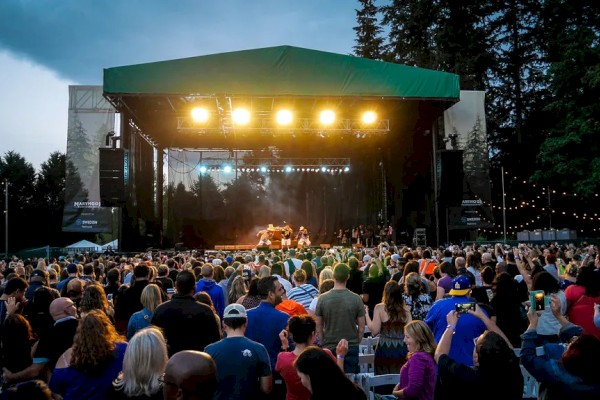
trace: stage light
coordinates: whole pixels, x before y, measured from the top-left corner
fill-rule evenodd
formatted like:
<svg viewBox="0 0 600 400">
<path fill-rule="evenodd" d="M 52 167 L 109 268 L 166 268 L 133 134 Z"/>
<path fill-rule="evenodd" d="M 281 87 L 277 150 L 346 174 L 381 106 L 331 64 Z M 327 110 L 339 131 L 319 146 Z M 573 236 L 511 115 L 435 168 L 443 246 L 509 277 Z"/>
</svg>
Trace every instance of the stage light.
<svg viewBox="0 0 600 400">
<path fill-rule="evenodd" d="M 328 169 L 324 166 L 322 166 L 321 169 L 322 172 L 326 172 L 327 170 Z"/>
<path fill-rule="evenodd" d="M 279 110 L 276 115 L 276 122 L 280 125 L 287 125 L 291 124 L 293 119 L 292 112 L 284 109 L 285 110 Z"/>
<path fill-rule="evenodd" d="M 250 112 L 246 109 L 242 108 L 238 108 L 232 111 L 232 119 L 235 124 L 240 125 L 244 125 L 249 123 L 250 119 Z"/>
<path fill-rule="evenodd" d="M 286 166 L 285 168 L 285 172 L 290 173 L 288 172 L 292 172 L 292 167 L 290 166 Z"/>
<path fill-rule="evenodd" d="M 207 168 L 205 166 L 201 166 L 199 169 L 199 171 L 202 175 L 203 174 L 207 172 Z"/>
<path fill-rule="evenodd" d="M 335 114 L 333 111 L 329 110 L 325 110 L 321 112 L 320 117 L 320 122 L 324 125 L 331 125 L 335 120 Z"/>
<path fill-rule="evenodd" d="M 231 173 L 232 171 L 232 167 L 228 165 L 225 165 L 223 168 L 223 172 L 226 173 Z"/>
<path fill-rule="evenodd" d="M 350 169 L 347 165 L 344 169 L 344 172 L 349 172 L 350 170 Z"/>
<path fill-rule="evenodd" d="M 262 166 L 261 168 L 260 166 L 260 170 L 262 173 L 266 173 L 267 172 L 267 168 L 266 166 Z"/>
<path fill-rule="evenodd" d="M 200 123 L 204 123 L 208 121 L 209 117 L 209 113 L 207 109 L 199 107 L 194 107 L 191 112 L 192 119 L 196 122 Z"/>
<path fill-rule="evenodd" d="M 377 121 L 377 116 L 375 112 L 371 111 L 366 111 L 368 112 L 363 113 L 362 119 L 363 123 L 368 124 L 372 124 Z"/>
</svg>

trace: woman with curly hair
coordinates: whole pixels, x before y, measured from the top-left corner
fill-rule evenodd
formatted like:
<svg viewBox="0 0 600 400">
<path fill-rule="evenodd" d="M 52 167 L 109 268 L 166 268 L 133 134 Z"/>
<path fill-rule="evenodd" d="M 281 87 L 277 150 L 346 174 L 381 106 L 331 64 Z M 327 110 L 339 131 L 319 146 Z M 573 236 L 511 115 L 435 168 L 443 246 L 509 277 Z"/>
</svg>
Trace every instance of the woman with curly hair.
<svg viewBox="0 0 600 400">
<path fill-rule="evenodd" d="M 131 339 L 127 347 L 123 362 L 123 370 L 113 384 L 109 398 L 116 399 L 161 400 L 163 399 L 162 387 L 160 379 L 165 370 L 168 359 L 166 343 L 163 335 L 160 330 L 154 327 L 148 327 L 136 333 Z"/>
<path fill-rule="evenodd" d="M 114 321 L 114 310 L 110 307 L 103 287 L 98 284 L 90 284 L 84 289 L 80 304 L 80 313 L 82 317 L 94 310 L 100 310 L 106 314 L 113 323 Z"/>
<path fill-rule="evenodd" d="M 386 283 L 383 293 L 383 298 L 382 303 L 377 304 L 374 309 L 372 320 L 366 311 L 366 322 L 373 336 L 379 335 L 379 340 L 375 354 L 375 359 L 374 366 L 376 375 L 385 374 L 393 374 L 397 373 L 405 362 L 408 351 L 404 339 L 404 328 L 406 324 L 412 320 L 410 310 L 404 302 L 403 295 L 403 288 L 396 282 L 392 280 Z M 367 307 L 365 304 L 365 312 Z"/>
<path fill-rule="evenodd" d="M 247 289 L 245 281 L 242 276 L 237 276 L 232 282 L 229 292 L 228 297 L 228 304 L 232 304 L 237 303 L 239 299 L 246 295 Z"/>
<path fill-rule="evenodd" d="M 106 399 L 113 380 L 116 379 L 123 366 L 123 360 L 127 345 L 123 337 L 119 335 L 104 312 L 99 310 L 91 310 L 80 320 L 72 347 L 62 354 L 52 375 L 49 385 L 53 393 L 60 395 L 65 400 L 80 400 L 84 399 L 93 400 Z"/>
</svg>

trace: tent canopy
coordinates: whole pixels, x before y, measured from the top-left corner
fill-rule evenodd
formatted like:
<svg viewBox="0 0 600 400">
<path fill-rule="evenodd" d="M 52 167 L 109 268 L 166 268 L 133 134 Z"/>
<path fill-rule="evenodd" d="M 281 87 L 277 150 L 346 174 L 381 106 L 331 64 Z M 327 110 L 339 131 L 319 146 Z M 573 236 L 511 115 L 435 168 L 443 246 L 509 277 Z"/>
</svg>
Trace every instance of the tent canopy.
<svg viewBox="0 0 600 400">
<path fill-rule="evenodd" d="M 92 249 L 92 248 L 98 251 L 101 250 L 101 246 L 95 243 L 91 242 L 87 240 L 82 240 L 73 244 L 66 246 L 66 248 L 71 249 Z"/>
<path fill-rule="evenodd" d="M 161 94 L 207 96 L 224 95 L 255 96 L 366 97 L 418 99 L 432 99 L 458 101 L 460 95 L 459 86 L 459 76 L 455 74 L 373 60 L 352 56 L 289 46 L 273 47 L 239 51 L 104 69 L 104 91 L 106 95 L 125 94 L 152 95 Z"/>
</svg>

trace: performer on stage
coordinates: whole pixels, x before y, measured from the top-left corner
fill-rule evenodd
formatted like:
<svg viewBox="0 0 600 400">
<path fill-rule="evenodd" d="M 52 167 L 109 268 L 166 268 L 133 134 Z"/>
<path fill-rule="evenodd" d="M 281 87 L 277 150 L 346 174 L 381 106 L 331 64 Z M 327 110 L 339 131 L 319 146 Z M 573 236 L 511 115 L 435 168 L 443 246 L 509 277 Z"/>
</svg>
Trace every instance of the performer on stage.
<svg viewBox="0 0 600 400">
<path fill-rule="evenodd" d="M 265 230 L 261 230 L 257 233 L 257 237 L 260 237 L 257 247 L 261 247 L 270 246 L 271 243 L 270 239 L 272 236 L 272 232 L 267 229 L 263 229 Z"/>
<path fill-rule="evenodd" d="M 305 248 L 310 247 L 311 244 L 307 228 L 301 226 L 297 235 L 298 243 L 298 248 Z"/>
<path fill-rule="evenodd" d="M 293 233 L 293 232 L 292 228 L 288 225 L 286 225 L 282 230 L 281 232 L 282 236 L 281 243 L 281 247 L 282 251 L 285 248 L 289 250 L 291 243 L 291 237 Z"/>
</svg>

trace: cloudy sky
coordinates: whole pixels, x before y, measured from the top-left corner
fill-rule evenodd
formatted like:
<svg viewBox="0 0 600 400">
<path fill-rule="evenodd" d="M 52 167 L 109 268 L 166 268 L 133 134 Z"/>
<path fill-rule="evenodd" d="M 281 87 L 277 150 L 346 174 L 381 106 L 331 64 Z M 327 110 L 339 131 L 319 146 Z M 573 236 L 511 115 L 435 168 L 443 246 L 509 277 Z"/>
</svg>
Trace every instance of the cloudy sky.
<svg viewBox="0 0 600 400">
<path fill-rule="evenodd" d="M 14 149 L 37 169 L 52 151 L 66 151 L 68 96 L 68 85 L 102 85 L 102 68 L 247 49 L 283 45 L 290 45 L 346 54 L 351 53 L 354 42 L 355 10 L 358 6 L 357 0 L 181 0 L 175 1 L 153 0 L 0 0 L 0 155 Z"/>
</svg>

